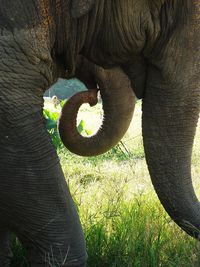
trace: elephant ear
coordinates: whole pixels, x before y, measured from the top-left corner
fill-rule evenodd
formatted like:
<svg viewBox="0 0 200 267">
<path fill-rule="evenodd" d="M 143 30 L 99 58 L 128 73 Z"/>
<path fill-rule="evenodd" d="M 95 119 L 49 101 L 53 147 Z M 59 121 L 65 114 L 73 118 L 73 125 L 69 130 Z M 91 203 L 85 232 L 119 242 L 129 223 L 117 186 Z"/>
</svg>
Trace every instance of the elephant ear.
<svg viewBox="0 0 200 267">
<path fill-rule="evenodd" d="M 95 0 L 72 0 L 71 9 L 71 13 L 73 18 L 78 18 L 88 13 L 89 11 L 92 7 L 95 2 Z"/>
</svg>

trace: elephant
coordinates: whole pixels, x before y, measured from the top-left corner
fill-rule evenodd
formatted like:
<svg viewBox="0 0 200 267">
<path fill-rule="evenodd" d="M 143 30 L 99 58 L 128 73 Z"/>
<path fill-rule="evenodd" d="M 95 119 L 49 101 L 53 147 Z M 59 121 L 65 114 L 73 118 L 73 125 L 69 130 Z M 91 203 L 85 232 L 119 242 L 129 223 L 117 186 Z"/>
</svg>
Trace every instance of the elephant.
<svg viewBox="0 0 200 267">
<path fill-rule="evenodd" d="M 69 54 L 62 50 L 62 36 L 58 44 L 58 33 L 55 25 L 63 28 L 62 12 L 69 16 L 66 27 L 66 34 L 69 26 L 72 28 L 69 37 L 73 39 L 73 28 L 78 19 L 71 18 L 76 15 L 83 16 L 82 11 L 83 7 L 90 11 L 89 1 L 64 1 L 58 5 L 50 6 L 43 1 L 30 1 L 28 8 L 25 1 L 0 1 L 0 70 L 3 75 L 0 78 L 1 89 L 0 94 L 0 120 L 1 124 L 0 139 L 1 154 L 0 159 L 0 266 L 5 267 L 10 266 L 12 255 L 10 244 L 11 233 L 15 234 L 21 242 L 27 253 L 27 258 L 29 265 L 34 267 L 49 266 L 85 267 L 87 259 L 86 244 L 77 211 L 61 168 L 57 154 L 46 129 L 45 120 L 43 116 L 43 96 L 46 89 L 57 80 L 58 76 L 67 77 L 76 70 L 74 74 L 86 84 L 88 88 L 94 89 L 91 83 L 94 75 L 98 80 L 99 86 L 106 98 L 114 98 L 108 90 L 117 90 L 115 100 L 122 112 L 121 121 L 127 129 L 134 111 L 135 96 L 129 79 L 119 66 L 112 70 L 105 70 L 97 66 L 93 69 L 94 64 L 87 62 L 88 68 L 88 82 L 84 75 L 81 79 L 81 69 L 85 67 L 85 61 L 77 63 L 78 53 L 72 61 L 73 50 Z M 120 104 L 120 96 L 121 86 L 126 92 L 125 105 Z M 65 56 L 69 65 L 69 71 L 65 64 Z M 122 136 L 124 131 L 114 128 Z M 23 6 L 24 17 L 19 15 Z M 97 90 L 91 90 L 94 97 Z M 117 109 L 113 104 L 111 109 Z M 70 49 L 74 49 L 75 44 Z"/>
<path fill-rule="evenodd" d="M 142 123 L 145 155 L 153 185 L 164 208 L 174 221 L 191 236 L 198 238 L 200 225 L 200 206 L 194 191 L 191 178 L 191 156 L 194 136 L 199 114 L 200 91 L 200 3 L 196 0 L 59 0 L 55 1 L 39 0 L 0 0 L 0 128 L 0 191 L 0 266 L 9 266 L 11 252 L 9 247 L 10 233 L 14 231 L 27 251 L 30 266 L 73 266 L 82 267 L 86 265 L 87 257 L 85 241 L 79 218 L 60 166 L 59 160 L 46 129 L 42 112 L 44 92 L 60 77 L 71 77 L 85 73 L 83 79 L 90 88 L 89 93 L 75 96 L 64 106 L 59 123 L 60 134 L 66 146 L 71 150 L 84 156 L 102 153 L 114 145 L 127 129 L 134 107 L 134 94 L 130 94 L 132 89 L 138 98 L 142 98 Z M 101 130 L 92 139 L 99 138 L 100 146 L 89 138 L 85 139 L 76 134 L 74 123 L 78 106 L 83 102 L 88 101 L 93 105 L 96 101 L 96 94 L 98 87 L 98 83 L 104 101 L 105 117 Z M 89 60 L 88 67 L 78 66 L 77 61 L 79 54 Z M 117 116 L 120 116 L 124 130 L 119 123 L 115 131 L 110 132 Z M 119 99 L 127 103 L 126 98 L 130 99 L 130 106 L 124 108 Z M 109 93 L 109 88 L 117 88 L 115 98 L 115 90 Z M 68 117 L 71 124 L 64 126 Z M 125 115 L 119 115 L 121 108 Z M 115 109 L 115 100 L 119 108 Z M 68 114 L 71 109 L 74 113 Z M 77 146 L 82 146 L 78 151 Z M 72 130 L 73 134 L 67 134 Z"/>
<path fill-rule="evenodd" d="M 193 237 L 198 238 L 200 226 L 200 205 L 193 188 L 191 176 L 191 158 L 193 142 L 200 111 L 200 37 L 200 28 L 199 23 L 200 5 L 199 1 L 172 1 L 168 0 L 142 1 L 125 1 L 100 1 L 94 5 L 89 14 L 89 21 L 93 22 L 91 17 L 97 17 L 95 24 L 87 30 L 86 41 L 79 53 L 93 63 L 112 70 L 119 65 L 130 80 L 134 92 L 137 97 L 142 99 L 142 130 L 146 160 L 153 185 L 162 204 L 169 215 L 183 230 Z M 96 135 L 90 138 L 83 138 L 78 134 L 74 123 L 79 105 L 87 101 L 79 94 L 72 97 L 72 101 L 65 104 L 60 120 L 60 131 L 63 142 L 69 150 L 82 156 L 92 156 L 97 155 L 109 147 L 106 143 L 110 141 L 110 134 L 118 139 L 117 134 L 107 131 L 108 124 L 112 127 L 118 120 L 111 116 L 111 110 L 107 111 L 109 115 L 105 117 L 104 124 Z M 95 65 L 88 68 L 87 60 L 78 73 L 89 87 L 96 88 L 95 81 L 100 84 Z M 108 104 L 105 98 L 104 110 Z M 73 134 L 69 134 L 69 129 L 73 129 Z M 106 25 L 109 25 L 109 30 L 105 30 Z M 95 77 L 89 79 L 89 74 Z M 105 16 L 107 11 L 110 16 Z M 111 92 L 113 97 L 116 92 Z M 68 123 L 63 126 L 67 119 Z M 122 99 L 126 96 L 124 92 Z M 113 105 L 109 101 L 109 106 Z"/>
<path fill-rule="evenodd" d="M 142 130 L 146 160 L 153 185 L 163 206 L 172 219 L 186 232 L 193 237 L 199 238 L 200 222 L 200 206 L 193 187 L 191 175 L 191 159 L 193 143 L 200 110 L 200 26 L 200 1 L 163 0 L 145 1 L 119 1 L 97 1 L 86 18 L 91 22 L 93 17 L 97 18 L 94 25 L 87 29 L 86 41 L 79 53 L 95 64 L 112 69 L 119 65 L 129 78 L 136 96 L 142 99 Z M 72 101 L 74 106 L 73 114 L 69 114 L 68 110 L 73 110 L 66 102 L 60 121 L 60 131 L 64 144 L 73 152 L 83 156 L 100 154 L 99 144 L 104 140 L 103 144 L 107 143 L 106 138 L 110 139 L 110 135 L 106 134 L 107 122 L 112 128 L 116 121 L 110 114 L 112 124 L 107 117 L 104 121 L 105 128 L 89 139 L 80 137 L 75 128 L 74 122 L 78 107 L 81 103 L 81 97 L 79 93 L 73 97 Z M 87 85 L 95 87 L 94 81 L 99 79 L 94 66 L 87 69 L 87 61 L 81 72 L 86 72 L 94 76 L 93 80 L 86 74 L 82 75 Z M 74 135 L 69 135 L 69 129 L 74 129 Z M 68 125 L 63 126 L 68 117 Z M 105 98 L 104 107 L 108 105 Z M 106 25 L 110 27 L 106 31 Z M 110 93 L 114 96 L 114 92 Z"/>
</svg>

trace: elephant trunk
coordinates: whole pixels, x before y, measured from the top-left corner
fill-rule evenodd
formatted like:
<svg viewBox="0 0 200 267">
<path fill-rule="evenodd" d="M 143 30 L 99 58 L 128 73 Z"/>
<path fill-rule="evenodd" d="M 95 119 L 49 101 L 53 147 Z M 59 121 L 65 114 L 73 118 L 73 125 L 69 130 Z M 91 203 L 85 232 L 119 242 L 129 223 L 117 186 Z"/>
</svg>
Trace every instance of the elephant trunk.
<svg viewBox="0 0 200 267">
<path fill-rule="evenodd" d="M 59 121 L 58 127 L 62 141 L 67 148 L 72 152 L 81 156 L 95 156 L 106 152 L 119 142 L 126 132 L 132 119 L 135 103 L 135 96 L 132 89 L 130 81 L 123 71 L 121 69 L 117 68 L 110 70 L 105 70 L 99 67 L 96 67 L 95 74 L 96 80 L 99 86 L 103 104 L 104 117 L 102 125 L 96 134 L 90 137 L 84 137 L 77 131 L 76 122 L 77 114 L 80 106 L 84 103 L 88 103 L 94 106 L 97 102 L 97 90 L 90 90 L 87 92 L 82 92 L 75 95 L 65 103 Z"/>
<path fill-rule="evenodd" d="M 200 97 L 199 90 L 191 88 L 187 88 L 187 92 L 183 95 L 184 90 L 174 94 L 167 94 L 165 90 L 160 90 L 157 88 L 148 89 L 143 104 L 143 134 L 146 158 L 152 181 L 158 196 L 165 209 L 174 221 L 184 230 L 193 237 L 198 237 L 200 233 L 200 205 L 193 188 L 191 176 L 191 158 L 193 142 L 199 113 L 199 103 Z"/>
</svg>

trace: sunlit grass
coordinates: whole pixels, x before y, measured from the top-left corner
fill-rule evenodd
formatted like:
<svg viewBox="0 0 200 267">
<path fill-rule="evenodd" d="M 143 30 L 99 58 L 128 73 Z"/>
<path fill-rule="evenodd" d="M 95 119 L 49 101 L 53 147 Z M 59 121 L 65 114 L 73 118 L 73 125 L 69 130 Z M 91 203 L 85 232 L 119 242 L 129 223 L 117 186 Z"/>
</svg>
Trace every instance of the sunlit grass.
<svg viewBox="0 0 200 267">
<path fill-rule="evenodd" d="M 63 149 L 59 150 L 62 166 L 73 197 L 77 206 L 83 227 L 86 239 L 89 258 L 87 267 L 200 267 L 200 247 L 199 242 L 190 237 L 181 230 L 169 217 L 160 203 L 153 189 L 145 161 L 141 130 L 141 104 L 138 103 L 135 111 L 133 120 L 128 131 L 120 144 L 104 155 L 90 158 L 84 158 L 74 155 Z M 197 194 L 199 194 L 200 160 L 200 125 L 199 125 L 195 139 L 192 162 L 192 171 L 193 179 Z M 97 130 L 102 117 L 101 107 L 99 105 L 95 110 L 94 115 L 90 116 L 90 108 L 85 105 L 79 115 L 79 120 L 84 119 L 87 127 Z M 15 249 L 14 253 L 13 266 L 25 266 L 24 259 L 19 245 L 14 239 L 13 244 Z M 17 265 L 19 260 L 21 256 L 22 265 Z"/>
</svg>

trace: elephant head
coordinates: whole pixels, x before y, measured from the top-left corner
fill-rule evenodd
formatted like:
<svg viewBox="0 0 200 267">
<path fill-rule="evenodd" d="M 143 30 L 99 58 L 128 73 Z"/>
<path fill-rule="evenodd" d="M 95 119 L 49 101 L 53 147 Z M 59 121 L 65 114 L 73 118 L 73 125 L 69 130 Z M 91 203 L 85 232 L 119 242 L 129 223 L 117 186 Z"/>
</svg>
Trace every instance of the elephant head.
<svg viewBox="0 0 200 267">
<path fill-rule="evenodd" d="M 59 127 L 60 136 L 65 146 L 72 152 L 82 156 L 95 156 L 106 152 L 119 142 L 127 130 L 131 121 L 135 104 L 135 96 L 132 89 L 130 81 L 125 73 L 119 68 L 114 68 L 110 70 L 106 70 L 94 64 L 83 58 L 80 59 L 75 76 L 85 83 L 89 91 L 78 93 L 66 102 L 63 108 L 59 121 Z M 83 103 L 88 103 L 92 106 L 97 103 L 97 84 L 98 84 L 103 103 L 104 117 L 102 125 L 96 134 L 89 138 L 85 137 L 78 133 L 76 126 L 76 119 L 79 108 Z"/>
</svg>

